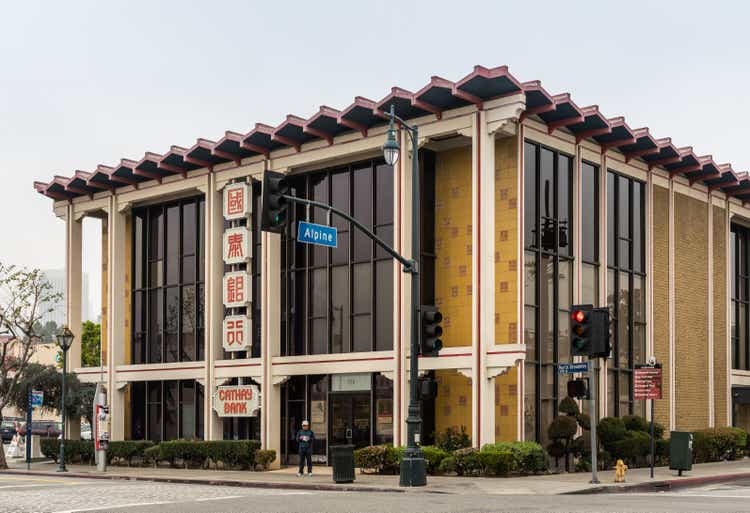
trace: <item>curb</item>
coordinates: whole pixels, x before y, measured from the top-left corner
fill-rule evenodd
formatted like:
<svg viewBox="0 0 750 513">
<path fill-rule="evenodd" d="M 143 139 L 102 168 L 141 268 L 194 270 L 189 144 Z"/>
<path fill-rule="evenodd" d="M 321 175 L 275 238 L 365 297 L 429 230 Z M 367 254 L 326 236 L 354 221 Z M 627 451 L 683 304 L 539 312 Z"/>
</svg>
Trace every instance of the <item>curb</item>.
<svg viewBox="0 0 750 513">
<path fill-rule="evenodd" d="M 212 479 L 148 476 L 129 476 L 117 474 L 95 474 L 68 472 L 64 473 L 40 471 L 22 471 L 9 469 L 7 470 L 0 470 L 0 474 L 6 474 L 30 476 L 63 477 L 68 478 L 111 480 L 160 482 L 182 484 L 192 484 L 273 489 L 281 489 L 348 492 L 389 492 L 404 493 L 408 490 L 401 488 L 359 486 L 348 484 L 337 485 L 333 484 L 313 484 L 277 482 L 248 481 L 217 479 Z"/>
<path fill-rule="evenodd" d="M 730 482 L 746 479 L 750 479 L 750 472 L 697 477 L 689 477 L 632 484 L 614 485 L 608 485 L 567 492 L 563 495 L 607 494 L 608 493 L 647 493 L 671 491 L 702 486 L 708 484 Z"/>
</svg>

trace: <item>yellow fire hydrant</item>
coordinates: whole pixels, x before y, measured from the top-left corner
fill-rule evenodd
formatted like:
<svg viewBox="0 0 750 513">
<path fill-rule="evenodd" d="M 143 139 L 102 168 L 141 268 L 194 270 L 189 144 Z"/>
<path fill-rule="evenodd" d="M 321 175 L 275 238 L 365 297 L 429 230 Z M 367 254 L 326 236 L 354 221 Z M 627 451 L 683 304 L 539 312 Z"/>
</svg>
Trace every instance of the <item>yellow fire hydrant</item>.
<svg viewBox="0 0 750 513">
<path fill-rule="evenodd" d="M 628 471 L 628 466 L 624 464 L 623 459 L 618 459 L 616 463 L 615 471 L 615 482 L 625 482 L 625 476 L 627 469 Z"/>
</svg>

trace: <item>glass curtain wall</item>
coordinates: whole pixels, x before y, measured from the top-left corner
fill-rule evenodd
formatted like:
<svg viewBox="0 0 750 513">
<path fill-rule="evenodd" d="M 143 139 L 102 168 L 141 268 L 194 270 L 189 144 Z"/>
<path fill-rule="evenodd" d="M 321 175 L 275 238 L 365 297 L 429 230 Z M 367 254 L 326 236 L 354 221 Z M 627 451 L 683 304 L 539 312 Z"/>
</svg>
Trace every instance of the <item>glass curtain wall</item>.
<svg viewBox="0 0 750 513">
<path fill-rule="evenodd" d="M 643 415 L 645 411 L 642 401 L 634 402 L 632 394 L 632 371 L 635 363 L 644 363 L 646 345 L 645 278 L 645 184 L 628 177 L 609 171 L 607 175 L 607 302 L 610 309 L 613 356 L 607 360 L 607 416 L 621 416 L 631 414 Z"/>
<path fill-rule="evenodd" d="M 286 232 L 282 237 L 281 264 L 282 313 L 281 326 L 282 355 L 297 355 L 386 350 L 393 348 L 393 259 L 363 234 L 338 216 L 332 215 L 330 221 L 326 212 L 319 208 L 309 208 L 296 204 L 291 206 L 291 218 Z M 288 177 L 293 195 L 328 203 L 350 214 L 390 245 L 393 241 L 393 168 L 377 159 L 304 175 Z M 332 249 L 297 243 L 295 228 L 298 221 L 308 219 L 314 223 L 331 224 L 338 229 L 338 246 Z"/>
<path fill-rule="evenodd" d="M 566 393 L 566 383 L 557 376 L 557 363 L 571 361 L 569 339 L 569 315 L 572 298 L 572 264 L 573 260 L 571 223 L 572 217 L 572 157 L 527 140 L 524 147 L 525 210 L 524 214 L 525 248 L 524 274 L 525 278 L 525 340 L 527 352 L 525 368 L 525 438 L 546 443 L 548 426 L 557 414 L 557 406 Z"/>
<path fill-rule="evenodd" d="M 146 440 L 157 441 L 179 439 L 202 439 L 204 435 L 204 389 L 202 385 L 193 380 L 135 382 L 130 384 L 131 418 L 131 439 L 136 440 Z"/>
<path fill-rule="evenodd" d="M 131 362 L 136 364 L 204 360 L 204 348 L 205 203 L 203 196 L 137 209 L 133 212 L 132 248 L 133 253 L 132 284 L 132 347 Z"/>
</svg>

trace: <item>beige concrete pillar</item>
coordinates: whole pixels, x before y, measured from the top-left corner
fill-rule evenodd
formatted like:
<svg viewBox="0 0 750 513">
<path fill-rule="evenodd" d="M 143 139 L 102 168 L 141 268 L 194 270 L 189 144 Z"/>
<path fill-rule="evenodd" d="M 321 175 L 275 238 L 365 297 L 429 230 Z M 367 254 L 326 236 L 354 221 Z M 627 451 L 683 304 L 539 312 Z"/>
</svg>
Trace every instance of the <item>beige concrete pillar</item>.
<svg viewBox="0 0 750 513">
<path fill-rule="evenodd" d="M 123 440 L 125 432 L 125 389 L 118 390 L 116 368 L 125 363 L 126 331 L 126 293 L 125 282 L 130 273 L 127 268 L 126 253 L 126 239 L 127 235 L 126 218 L 129 213 L 129 205 L 118 203 L 117 197 L 113 195 L 110 199 L 110 203 L 108 211 L 107 277 L 108 285 L 107 309 L 108 319 L 107 327 L 108 333 L 107 370 L 107 388 L 111 419 L 111 440 Z"/>
<path fill-rule="evenodd" d="M 66 308 L 66 323 L 75 336 L 73 343 L 67 354 L 67 368 L 68 372 L 81 366 L 81 344 L 82 322 L 82 219 L 76 219 L 74 212 L 74 207 L 71 203 L 67 208 L 65 219 L 66 225 L 66 288 L 65 292 Z M 66 438 L 71 439 L 80 439 L 80 419 L 69 417 L 66 421 Z"/>
<path fill-rule="evenodd" d="M 263 370 L 262 381 L 261 436 L 263 448 L 276 451 L 277 457 L 271 468 L 278 468 L 281 460 L 281 387 L 286 378 L 273 377 L 272 358 L 281 354 L 280 322 L 281 311 L 280 307 L 281 289 L 280 268 L 281 256 L 281 240 L 279 234 L 262 233 L 262 247 L 261 272 L 262 282 L 261 293 L 262 297 L 261 314 L 262 320 L 261 331 Z"/>
<path fill-rule="evenodd" d="M 212 397 L 217 385 L 215 378 L 215 362 L 223 357 L 222 336 L 222 324 L 224 311 L 222 299 L 222 283 L 224 267 L 222 257 L 223 231 L 224 227 L 222 191 L 217 189 L 215 175 L 211 173 L 207 176 L 208 184 L 205 191 L 206 199 L 206 240 L 205 297 L 206 333 L 204 338 L 205 350 L 204 439 L 209 440 L 223 440 L 223 421 L 212 409 Z"/>
<path fill-rule="evenodd" d="M 495 132 L 488 130 L 487 113 L 481 110 L 477 115 L 477 121 L 474 134 L 473 147 L 476 161 L 473 165 L 473 181 L 474 215 L 472 228 L 474 232 L 475 263 L 472 267 L 473 273 L 473 310 L 478 317 L 476 331 L 479 337 L 474 337 L 475 361 L 477 368 L 474 373 L 479 382 L 479 387 L 475 386 L 473 395 L 479 394 L 478 400 L 471 402 L 479 409 L 474 416 L 478 440 L 474 438 L 475 445 L 480 446 L 495 442 L 495 376 L 487 373 L 487 352 L 495 343 L 495 223 Z"/>
</svg>

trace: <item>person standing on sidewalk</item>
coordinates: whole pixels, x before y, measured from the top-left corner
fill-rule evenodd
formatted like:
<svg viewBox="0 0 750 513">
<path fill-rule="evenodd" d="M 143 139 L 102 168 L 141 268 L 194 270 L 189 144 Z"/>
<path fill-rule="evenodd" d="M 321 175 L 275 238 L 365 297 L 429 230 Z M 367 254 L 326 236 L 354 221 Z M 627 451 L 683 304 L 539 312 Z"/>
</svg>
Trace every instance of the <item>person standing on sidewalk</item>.
<svg viewBox="0 0 750 513">
<path fill-rule="evenodd" d="M 309 421 L 305 420 L 302 423 L 302 428 L 297 432 L 296 439 L 299 445 L 299 468 L 297 476 L 302 478 L 305 462 L 307 462 L 308 476 L 312 476 L 312 444 L 314 440 L 314 432 L 308 427 L 310 426 Z"/>
</svg>

